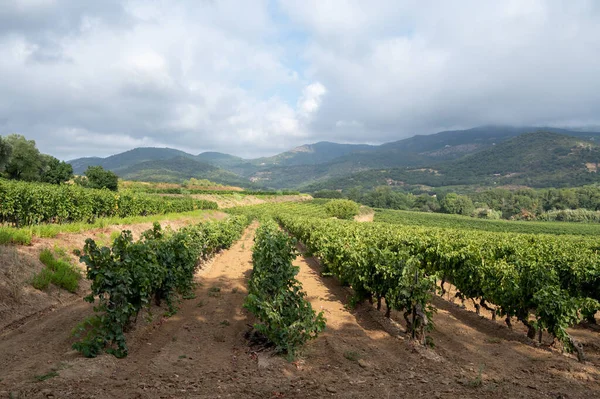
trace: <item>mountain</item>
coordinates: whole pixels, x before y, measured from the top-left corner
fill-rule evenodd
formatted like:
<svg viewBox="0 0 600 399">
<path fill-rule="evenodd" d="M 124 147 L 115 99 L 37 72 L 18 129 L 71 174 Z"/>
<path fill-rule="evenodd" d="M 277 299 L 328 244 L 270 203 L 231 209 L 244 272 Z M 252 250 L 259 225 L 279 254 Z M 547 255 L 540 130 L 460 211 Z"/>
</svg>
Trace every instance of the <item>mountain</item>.
<svg viewBox="0 0 600 399">
<path fill-rule="evenodd" d="M 195 157 L 197 160 L 211 164 L 215 166 L 223 168 L 232 167 L 246 161 L 242 158 L 227 154 L 218 152 L 205 152 L 200 154 Z"/>
<path fill-rule="evenodd" d="M 164 160 L 179 157 L 193 158 L 193 155 L 184 152 L 176 149 L 168 148 L 140 147 L 121 153 L 104 158 L 90 157 L 92 158 L 81 158 L 68 161 L 73 167 L 75 175 L 84 173 L 88 166 L 101 166 L 105 169 L 111 170 L 116 172 L 120 169 L 146 161 L 159 160 Z"/>
<path fill-rule="evenodd" d="M 437 187 L 459 185 L 486 185 L 495 186 L 507 184 L 522 185 L 533 187 L 559 187 L 574 186 L 600 182 L 600 175 L 596 172 L 600 165 L 600 147 L 591 140 L 545 131 L 522 134 L 469 155 L 454 160 L 433 164 L 426 168 L 404 168 L 374 169 L 309 184 L 304 187 L 307 191 L 323 189 L 347 189 L 354 187 L 372 188 L 380 185 L 399 186 L 422 185 Z M 595 137 L 586 132 L 579 137 L 591 138 Z"/>
<path fill-rule="evenodd" d="M 226 185 L 249 187 L 251 183 L 230 172 L 224 170 L 207 163 L 198 161 L 185 156 L 175 158 L 146 161 L 124 167 L 119 169 L 116 173 L 122 178 L 126 180 L 132 180 L 154 182 L 181 182 L 190 178 L 205 179 Z"/>
<path fill-rule="evenodd" d="M 371 187 L 379 184 L 445 186 L 453 184 L 521 184 L 539 187 L 572 185 L 594 180 L 594 176 L 579 167 L 584 163 L 594 164 L 594 151 L 587 155 L 579 150 L 567 158 L 557 155 L 584 142 L 595 148 L 600 141 L 600 133 L 544 127 L 544 134 L 528 135 L 541 129 L 536 127 L 483 126 L 465 130 L 445 131 L 430 135 L 419 135 L 377 146 L 323 142 L 304 145 L 271 157 L 246 159 L 219 152 L 205 152 L 195 156 L 178 150 L 166 148 L 139 148 L 105 158 L 83 158 L 70 161 L 76 173 L 81 173 L 90 165 L 100 165 L 115 172 L 120 176 L 156 180 L 160 178 L 173 181 L 191 177 L 208 178 L 207 173 L 216 174 L 227 184 L 256 184 L 271 188 L 295 188 L 306 189 L 361 186 Z M 526 159 L 536 159 L 538 163 L 520 167 Z M 179 169 L 173 167 L 173 158 L 178 158 Z M 547 151 L 553 152 L 554 158 L 548 156 Z M 221 170 L 207 169 L 207 165 Z M 590 158 L 589 162 L 583 160 L 586 155 Z M 193 162 L 183 162 L 183 158 Z"/>
<path fill-rule="evenodd" d="M 370 150 L 376 148 L 376 146 L 357 144 L 341 144 L 329 142 L 317 142 L 319 143 L 303 145 L 271 157 L 265 157 L 252 160 L 250 164 L 261 166 L 286 166 L 313 165 L 325 163 L 329 162 L 337 158 L 351 153 Z"/>
</svg>

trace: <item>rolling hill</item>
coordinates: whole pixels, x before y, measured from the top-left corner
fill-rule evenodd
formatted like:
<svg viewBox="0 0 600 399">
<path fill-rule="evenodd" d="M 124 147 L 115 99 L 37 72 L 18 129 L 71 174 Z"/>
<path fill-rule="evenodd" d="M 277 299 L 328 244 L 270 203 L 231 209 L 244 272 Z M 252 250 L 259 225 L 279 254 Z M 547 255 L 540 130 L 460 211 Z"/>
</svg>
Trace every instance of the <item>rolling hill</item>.
<svg viewBox="0 0 600 399">
<path fill-rule="evenodd" d="M 520 135 L 482 150 L 455 160 L 432 164 L 426 168 L 403 168 L 373 169 L 337 178 L 329 179 L 304 186 L 307 192 L 326 188 L 333 189 L 348 189 L 352 187 L 372 188 L 381 185 L 399 186 L 414 185 L 423 185 L 437 187 L 460 185 L 482 185 L 495 186 L 509 184 L 536 187 L 559 187 L 574 186 L 600 182 L 600 176 L 596 171 L 600 162 L 600 147 L 592 141 L 581 138 L 550 132 L 534 132 Z"/>
<path fill-rule="evenodd" d="M 168 148 L 140 147 L 121 153 L 104 158 L 90 157 L 92 158 L 81 158 L 69 161 L 73 168 L 75 174 L 82 174 L 86 170 L 88 166 L 101 166 L 105 169 L 111 170 L 115 172 L 132 165 L 147 161 L 160 160 L 165 160 L 177 157 L 193 158 L 194 156 L 179 150 Z"/>
<path fill-rule="evenodd" d="M 248 187 L 253 186 L 248 180 L 243 179 L 232 173 L 216 167 L 207 163 L 198 161 L 185 156 L 168 159 L 162 159 L 142 162 L 118 169 L 117 174 L 122 178 L 126 180 L 132 180 L 154 182 L 181 182 L 190 178 L 207 179 L 214 182 L 227 185 Z"/>
<path fill-rule="evenodd" d="M 544 127 L 542 134 L 536 127 L 483 126 L 471 129 L 439 132 L 435 134 L 417 136 L 376 146 L 322 142 L 304 145 L 271 157 L 245 159 L 220 152 L 205 152 L 195 156 L 178 150 L 166 148 L 139 148 L 105 158 L 82 158 L 70 161 L 76 173 L 81 173 L 90 165 L 100 165 L 115 172 L 125 179 L 179 181 L 193 177 L 214 180 L 220 183 L 248 186 L 254 184 L 271 188 L 298 188 L 309 190 L 324 188 L 361 186 L 370 187 L 383 184 L 400 186 L 411 185 L 441 186 L 471 184 L 483 185 L 520 184 L 536 187 L 576 185 L 596 181 L 596 174 L 588 171 L 595 168 L 598 161 L 595 143 L 600 143 L 600 133 Z"/>
</svg>

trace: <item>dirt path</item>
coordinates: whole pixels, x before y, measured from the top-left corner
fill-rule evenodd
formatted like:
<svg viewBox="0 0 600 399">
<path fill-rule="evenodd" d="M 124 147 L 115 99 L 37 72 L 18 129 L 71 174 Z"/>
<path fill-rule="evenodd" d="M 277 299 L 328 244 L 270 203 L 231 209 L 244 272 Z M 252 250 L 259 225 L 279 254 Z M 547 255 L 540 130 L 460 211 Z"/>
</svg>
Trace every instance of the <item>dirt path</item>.
<svg viewBox="0 0 600 399">
<path fill-rule="evenodd" d="M 352 311 L 347 310 L 349 290 L 339 285 L 335 279 L 320 277 L 318 262 L 299 256 L 295 262 L 302 269 L 298 277 L 315 309 L 324 312 L 327 319 L 327 328 L 319 338 L 309 343 L 297 361 L 290 364 L 282 358 L 249 351 L 244 335 L 253 320 L 242 307 L 250 271 L 254 224 L 232 248 L 218 255 L 199 272 L 195 299 L 184 301 L 178 314 L 168 319 L 157 317 L 151 322 L 139 322 L 135 330 L 128 334 L 129 356 L 122 360 L 105 354 L 95 359 L 86 359 L 69 350 L 70 343 L 69 330 L 92 310 L 82 301 L 41 316 L 0 338 L 0 397 L 39 398 L 319 398 L 328 397 L 351 398 L 495 398 L 588 398 L 600 396 L 598 368 L 513 339 L 498 327 L 490 327 L 488 321 L 445 301 L 435 302 L 439 309 L 435 319 L 437 330 L 432 335 L 437 348 L 428 350 L 397 337 L 399 326 L 390 323 L 369 304 Z M 54 369 L 58 375 L 40 382 L 34 377 L 46 375 Z"/>
<path fill-rule="evenodd" d="M 240 194 L 235 193 L 233 194 L 192 194 L 191 197 L 195 199 L 212 201 L 217 203 L 220 209 L 231 208 L 231 207 L 255 205 L 267 203 L 296 202 L 300 202 L 312 200 L 311 196 L 306 194 L 294 195 L 274 195 L 260 196 Z M 161 196 L 176 197 L 182 197 L 182 194 L 160 194 Z"/>
<path fill-rule="evenodd" d="M 101 245 L 109 245 L 112 240 L 111 236 L 125 230 L 130 230 L 136 239 L 144 231 L 152 228 L 153 222 L 122 225 L 113 225 L 102 228 L 98 228 L 79 233 L 61 233 L 53 238 L 42 238 L 34 237 L 31 246 L 0 245 L 0 336 L 39 313 L 48 312 L 80 299 L 89 289 L 89 284 L 83 279 L 79 291 L 74 294 L 52 287 L 45 291 L 40 291 L 33 288 L 30 283 L 31 278 L 45 267 L 39 260 L 39 256 L 42 250 L 46 248 L 52 249 L 59 248 L 69 254 L 73 265 L 79 266 L 84 272 L 84 265 L 79 263 L 79 258 L 72 253 L 73 249 L 82 249 L 87 238 L 93 238 Z M 227 216 L 223 212 L 213 211 L 205 211 L 197 216 L 191 216 L 176 220 L 160 220 L 162 227 L 176 230 L 191 223 L 198 223 L 204 220 L 220 220 Z"/>
</svg>

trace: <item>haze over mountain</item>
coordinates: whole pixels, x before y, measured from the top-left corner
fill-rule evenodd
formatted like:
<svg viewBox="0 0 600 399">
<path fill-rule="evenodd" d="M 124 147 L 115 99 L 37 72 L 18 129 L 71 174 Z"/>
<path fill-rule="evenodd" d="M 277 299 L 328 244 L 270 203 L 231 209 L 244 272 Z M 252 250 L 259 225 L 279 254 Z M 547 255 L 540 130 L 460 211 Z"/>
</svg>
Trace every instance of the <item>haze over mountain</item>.
<svg viewBox="0 0 600 399">
<path fill-rule="evenodd" d="M 194 155 L 167 148 L 139 148 L 105 158 L 86 158 L 70 161 L 77 173 L 82 173 L 88 165 L 100 165 L 115 172 L 125 179 L 161 181 L 181 181 L 192 177 L 209 179 L 219 183 L 246 186 L 278 188 L 300 188 L 310 190 L 326 188 L 349 188 L 354 185 L 368 188 L 384 184 L 396 186 L 409 185 L 443 186 L 461 184 L 495 185 L 500 184 L 521 184 L 536 187 L 578 185 L 597 181 L 596 164 L 600 163 L 596 142 L 600 142 L 600 133 L 550 128 L 485 126 L 461 131 L 445 131 L 433 135 L 417 136 L 377 146 L 340 144 L 325 142 L 301 146 L 272 157 L 252 159 L 245 159 L 224 153 L 208 152 Z"/>
</svg>

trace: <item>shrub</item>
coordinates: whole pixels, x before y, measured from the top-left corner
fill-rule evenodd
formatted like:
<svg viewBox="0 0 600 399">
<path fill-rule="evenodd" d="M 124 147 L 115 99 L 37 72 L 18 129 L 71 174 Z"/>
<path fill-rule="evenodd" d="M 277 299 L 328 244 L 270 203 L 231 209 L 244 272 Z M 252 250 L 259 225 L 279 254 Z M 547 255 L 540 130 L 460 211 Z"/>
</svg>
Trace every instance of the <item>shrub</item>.
<svg viewBox="0 0 600 399">
<path fill-rule="evenodd" d="M 340 191 L 334 190 L 321 190 L 319 191 L 318 191 L 313 194 L 313 198 L 323 198 L 338 199 L 342 199 L 343 197 L 342 193 Z"/>
<path fill-rule="evenodd" d="M 498 211 L 484 207 L 482 208 L 478 208 L 474 210 L 472 216 L 475 217 L 485 219 L 493 220 L 497 220 L 501 219 L 502 213 Z"/>
<path fill-rule="evenodd" d="M 329 202 L 325 205 L 325 209 L 328 214 L 333 217 L 340 219 L 351 219 L 359 213 L 359 205 L 351 200 L 340 199 L 338 200 L 333 200 Z"/>
</svg>

